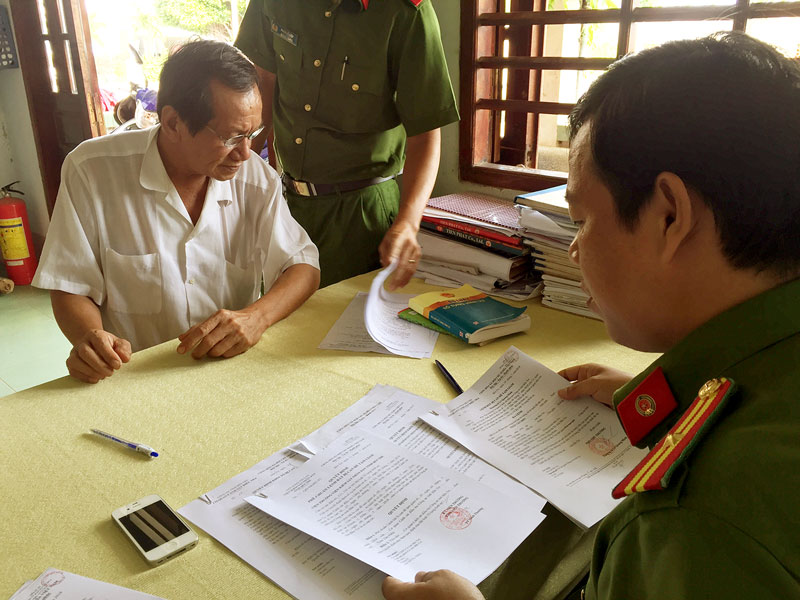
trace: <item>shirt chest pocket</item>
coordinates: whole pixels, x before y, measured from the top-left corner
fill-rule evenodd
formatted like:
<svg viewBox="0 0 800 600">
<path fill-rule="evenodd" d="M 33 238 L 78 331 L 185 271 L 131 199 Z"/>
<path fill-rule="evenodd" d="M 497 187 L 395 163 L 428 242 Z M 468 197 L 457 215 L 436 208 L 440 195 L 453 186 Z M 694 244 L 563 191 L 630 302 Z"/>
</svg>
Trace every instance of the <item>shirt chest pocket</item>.
<svg viewBox="0 0 800 600">
<path fill-rule="evenodd" d="M 162 307 L 162 279 L 160 257 L 157 253 L 142 255 L 123 255 L 107 247 L 105 254 L 105 272 L 106 292 L 109 309 L 118 312 L 130 314 L 155 314 L 160 312 Z"/>
<path fill-rule="evenodd" d="M 276 64 L 277 76 L 281 99 L 292 105 L 299 102 L 301 90 L 301 70 L 303 62 L 302 49 L 282 38 L 274 31 L 272 37 Z"/>
<path fill-rule="evenodd" d="M 348 57 L 328 66 L 326 73 L 324 103 L 321 107 L 321 119 L 348 133 L 370 133 L 390 129 L 400 123 L 394 104 L 392 90 L 390 89 L 386 64 L 364 57 Z"/>
</svg>

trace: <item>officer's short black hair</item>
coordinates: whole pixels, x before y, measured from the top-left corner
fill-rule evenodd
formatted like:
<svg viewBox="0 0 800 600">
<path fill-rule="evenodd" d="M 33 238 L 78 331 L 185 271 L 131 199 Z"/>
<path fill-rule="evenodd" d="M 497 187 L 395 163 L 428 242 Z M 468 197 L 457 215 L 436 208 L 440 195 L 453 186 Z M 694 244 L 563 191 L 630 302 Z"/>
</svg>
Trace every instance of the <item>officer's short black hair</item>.
<svg viewBox="0 0 800 600">
<path fill-rule="evenodd" d="M 723 252 L 733 267 L 773 272 L 781 276 L 795 276 L 800 270 L 800 66 L 771 47 L 742 33 L 726 32 L 700 39 L 671 42 L 624 58 L 613 64 L 584 94 L 570 115 L 571 138 L 588 121 L 591 125 L 590 147 L 597 172 L 612 193 L 620 222 L 632 231 L 641 211 L 651 197 L 657 174 L 671 171 L 700 194 L 713 213 Z"/>
<path fill-rule="evenodd" d="M 165 62 L 161 72 L 157 102 L 157 111 L 160 119 L 162 107 L 169 105 L 173 107 L 181 118 L 187 125 L 191 134 L 195 135 L 214 118 L 213 107 L 213 99 L 210 86 L 212 80 L 216 80 L 224 86 L 239 92 L 246 92 L 258 86 L 259 80 L 254 66 L 238 49 L 226 43 L 208 40 L 195 40 L 185 44 L 172 53 Z"/>
</svg>

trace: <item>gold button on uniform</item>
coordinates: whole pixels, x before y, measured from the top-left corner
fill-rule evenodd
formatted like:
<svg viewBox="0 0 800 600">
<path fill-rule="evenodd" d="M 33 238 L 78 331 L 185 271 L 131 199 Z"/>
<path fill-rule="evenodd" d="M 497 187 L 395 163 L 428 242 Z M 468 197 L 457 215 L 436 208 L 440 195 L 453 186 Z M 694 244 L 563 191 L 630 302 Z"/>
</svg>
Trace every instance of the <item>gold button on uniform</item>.
<svg viewBox="0 0 800 600">
<path fill-rule="evenodd" d="M 299 145 L 303 143 L 303 139 L 299 137 L 297 138 L 295 138 L 295 142 L 298 146 Z"/>
<path fill-rule="evenodd" d="M 358 91 L 360 87 L 357 83 L 355 83 L 351 86 L 353 91 Z"/>
<path fill-rule="evenodd" d="M 317 60 L 314 60 L 313 65 L 316 67 L 320 67 L 321 65 L 321 61 L 319 59 L 315 59 Z"/>
<path fill-rule="evenodd" d="M 324 14 L 325 17 L 327 18 L 331 17 L 332 13 L 331 11 L 325 11 Z"/>
<path fill-rule="evenodd" d="M 281 61 L 285 61 L 285 56 L 282 54 L 280 54 L 279 57 Z"/>
<path fill-rule="evenodd" d="M 304 106 L 304 110 L 307 112 L 310 112 L 312 108 L 310 104 L 305 104 Z"/>
</svg>

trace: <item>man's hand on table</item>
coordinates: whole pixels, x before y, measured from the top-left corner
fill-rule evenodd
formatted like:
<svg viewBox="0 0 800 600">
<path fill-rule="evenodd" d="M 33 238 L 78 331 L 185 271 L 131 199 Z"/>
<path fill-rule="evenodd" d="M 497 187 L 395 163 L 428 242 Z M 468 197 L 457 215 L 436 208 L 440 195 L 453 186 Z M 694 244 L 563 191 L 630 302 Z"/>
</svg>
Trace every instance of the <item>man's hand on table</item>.
<svg viewBox="0 0 800 600">
<path fill-rule="evenodd" d="M 262 314 L 249 307 L 239 311 L 235 311 L 223 309 L 219 310 L 206 320 L 194 326 L 178 337 L 180 343 L 176 352 L 183 354 L 192 349 L 192 358 L 199 359 L 205 356 L 230 358 L 246 351 L 258 342 L 266 328 Z"/>
<path fill-rule="evenodd" d="M 388 285 L 389 289 L 393 291 L 406 285 L 410 280 L 417 268 L 417 261 L 422 257 L 421 249 L 417 241 L 417 235 L 418 227 L 404 220 L 397 219 L 386 233 L 379 247 L 379 252 L 382 266 L 386 268 L 394 259 L 399 263 Z"/>
<path fill-rule="evenodd" d="M 382 591 L 386 600 L 484 600 L 483 596 L 476 586 L 464 578 L 449 570 L 441 570 L 432 572 L 417 572 L 414 583 L 404 582 L 390 576 L 385 579 L 382 586 Z"/>
<path fill-rule="evenodd" d="M 85 333 L 73 347 L 67 360 L 66 365 L 71 376 L 88 383 L 96 383 L 110 376 L 125 363 L 129 362 L 131 355 L 131 346 L 128 340 L 123 339 L 101 329 L 91 329 Z"/>
<path fill-rule="evenodd" d="M 632 379 L 632 375 L 622 371 L 594 363 L 587 363 L 563 369 L 558 374 L 574 383 L 558 391 L 559 397 L 570 400 L 583 396 L 590 396 L 597 401 L 613 408 L 613 393 Z"/>
</svg>

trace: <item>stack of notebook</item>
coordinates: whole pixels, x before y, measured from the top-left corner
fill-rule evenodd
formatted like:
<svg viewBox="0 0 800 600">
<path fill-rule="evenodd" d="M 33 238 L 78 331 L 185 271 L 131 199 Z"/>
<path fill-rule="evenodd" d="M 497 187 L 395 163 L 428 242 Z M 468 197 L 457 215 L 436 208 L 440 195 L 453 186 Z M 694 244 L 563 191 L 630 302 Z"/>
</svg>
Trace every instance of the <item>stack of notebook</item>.
<svg viewBox="0 0 800 600">
<path fill-rule="evenodd" d="M 564 198 L 566 185 L 560 186 L 517 196 L 515 200 L 519 210 L 518 222 L 525 243 L 533 248 L 534 268 L 541 273 L 544 286 L 542 293 L 542 304 L 572 313 L 595 318 L 600 318 L 587 307 L 588 296 L 581 288 L 581 276 L 579 268 L 569 260 L 568 250 L 577 230 L 569 215 L 568 206 Z"/>
<path fill-rule="evenodd" d="M 516 300 L 528 299 L 539 294 L 540 286 L 538 275 L 532 272 L 531 248 L 524 243 L 516 209 L 511 203 L 478 194 L 464 193 L 432 198 L 425 209 L 418 238 L 423 254 L 416 274 L 435 286 L 456 287 L 466 284 L 486 293 Z"/>
</svg>

